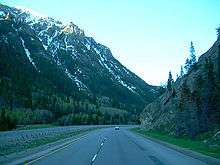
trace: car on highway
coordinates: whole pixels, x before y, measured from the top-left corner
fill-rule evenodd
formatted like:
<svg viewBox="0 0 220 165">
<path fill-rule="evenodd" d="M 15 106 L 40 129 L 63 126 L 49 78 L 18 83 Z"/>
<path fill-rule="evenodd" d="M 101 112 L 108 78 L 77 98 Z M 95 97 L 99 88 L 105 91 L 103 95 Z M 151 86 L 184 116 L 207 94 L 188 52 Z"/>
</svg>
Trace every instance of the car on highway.
<svg viewBox="0 0 220 165">
<path fill-rule="evenodd" d="M 116 125 L 115 130 L 119 130 L 119 126 L 117 126 Z"/>
</svg>

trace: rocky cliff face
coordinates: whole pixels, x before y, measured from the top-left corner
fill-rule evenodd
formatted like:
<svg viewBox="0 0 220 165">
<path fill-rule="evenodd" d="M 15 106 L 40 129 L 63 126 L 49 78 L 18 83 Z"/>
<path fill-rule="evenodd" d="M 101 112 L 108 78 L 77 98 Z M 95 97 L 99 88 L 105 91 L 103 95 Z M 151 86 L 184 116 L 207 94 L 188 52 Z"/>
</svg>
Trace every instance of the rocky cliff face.
<svg viewBox="0 0 220 165">
<path fill-rule="evenodd" d="M 215 129 L 219 129 L 220 119 L 220 87 L 219 89 L 220 81 L 220 74 L 219 70 L 220 66 L 220 40 L 219 38 L 214 44 L 207 52 L 200 56 L 198 62 L 189 72 L 189 73 L 178 79 L 174 84 L 171 91 L 167 91 L 152 103 L 146 107 L 141 115 L 141 121 L 143 126 L 149 130 L 158 130 L 179 136 L 182 135 L 187 135 L 193 137 L 202 132 Z"/>
<path fill-rule="evenodd" d="M 42 87 L 42 82 L 48 84 L 45 88 L 51 87 L 57 91 L 62 92 L 68 95 L 79 95 L 83 93 L 87 95 L 95 95 L 100 98 L 108 97 L 111 102 L 117 102 L 122 105 L 129 105 L 128 107 L 142 106 L 151 102 L 158 94 L 157 87 L 149 85 L 125 67 L 118 61 L 113 56 L 109 48 L 96 42 L 92 37 L 87 37 L 84 33 L 78 26 L 71 22 L 68 24 L 64 24 L 51 18 L 42 16 L 24 9 L 18 9 L 5 6 L 0 4 L 0 58 L 1 76 L 10 78 L 15 77 L 22 77 Z"/>
</svg>

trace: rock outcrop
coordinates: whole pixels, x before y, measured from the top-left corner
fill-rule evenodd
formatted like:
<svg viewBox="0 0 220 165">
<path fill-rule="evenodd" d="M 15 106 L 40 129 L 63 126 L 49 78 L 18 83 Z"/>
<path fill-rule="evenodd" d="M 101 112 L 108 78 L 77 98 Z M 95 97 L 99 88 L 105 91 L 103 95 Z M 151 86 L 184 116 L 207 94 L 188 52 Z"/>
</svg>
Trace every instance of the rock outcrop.
<svg viewBox="0 0 220 165">
<path fill-rule="evenodd" d="M 177 79 L 173 86 L 171 91 L 167 91 L 157 99 L 153 102 L 146 106 L 144 110 L 141 115 L 141 120 L 142 126 L 149 130 L 160 130 L 160 131 L 179 136 L 186 135 L 193 137 L 202 132 L 205 132 L 209 130 L 219 129 L 220 119 L 220 92 L 219 88 L 220 82 L 220 75 L 219 71 L 220 63 L 220 40 L 218 36 L 218 40 L 214 44 L 207 52 L 200 56 L 199 60 L 193 68 L 187 74 L 182 77 Z"/>
</svg>

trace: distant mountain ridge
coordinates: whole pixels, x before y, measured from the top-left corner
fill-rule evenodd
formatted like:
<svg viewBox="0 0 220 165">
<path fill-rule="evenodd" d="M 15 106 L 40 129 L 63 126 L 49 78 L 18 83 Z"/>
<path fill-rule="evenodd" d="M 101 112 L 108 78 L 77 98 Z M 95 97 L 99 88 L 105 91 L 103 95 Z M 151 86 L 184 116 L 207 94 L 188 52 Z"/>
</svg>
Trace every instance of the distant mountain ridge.
<svg viewBox="0 0 220 165">
<path fill-rule="evenodd" d="M 87 37 L 81 29 L 71 21 L 69 24 L 64 24 L 49 17 L 37 16 L 33 15 L 27 10 L 13 8 L 0 4 L 0 66 L 1 68 L 0 75 L 4 77 L 9 77 L 23 76 L 40 88 L 53 88 L 57 91 L 62 92 L 68 95 L 94 95 L 100 98 L 108 98 L 112 102 L 118 102 L 117 104 L 129 105 L 126 107 L 141 107 L 153 101 L 159 94 L 158 87 L 149 85 L 136 75 L 125 67 L 117 60 L 113 56 L 109 48 L 96 42 L 92 37 Z M 47 83 L 46 87 L 41 83 Z"/>
</svg>

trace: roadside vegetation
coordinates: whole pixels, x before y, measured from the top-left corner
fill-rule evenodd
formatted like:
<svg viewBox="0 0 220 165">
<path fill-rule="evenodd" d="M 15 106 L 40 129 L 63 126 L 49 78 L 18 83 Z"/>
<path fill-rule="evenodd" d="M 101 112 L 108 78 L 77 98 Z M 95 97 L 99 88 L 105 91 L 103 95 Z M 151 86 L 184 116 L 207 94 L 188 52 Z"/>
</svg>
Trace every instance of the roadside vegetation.
<svg viewBox="0 0 220 165">
<path fill-rule="evenodd" d="M 160 140 L 186 149 L 198 152 L 212 157 L 219 158 L 220 158 L 220 144 L 215 144 L 213 145 L 211 144 L 213 140 L 212 136 L 213 134 L 208 132 L 203 134 L 198 135 L 196 138 L 192 139 L 188 137 L 178 137 L 170 135 L 166 133 L 163 133 L 159 131 L 148 131 L 144 129 L 138 128 L 132 128 L 131 131 L 142 135 L 145 137 L 148 137 Z"/>
<path fill-rule="evenodd" d="M 34 148 L 40 146 L 58 141 L 64 139 L 69 138 L 80 135 L 86 134 L 86 133 L 103 127 L 99 126 L 101 127 L 96 126 L 80 127 L 76 127 L 72 126 L 74 127 L 69 127 L 47 128 L 43 128 L 39 130 L 34 129 L 26 132 L 20 131 L 12 132 L 14 133 L 4 132 L 0 137 L 0 155 L 6 155 L 17 152 L 25 151 L 28 149 Z"/>
<path fill-rule="evenodd" d="M 130 106 L 129 108 L 124 104 L 118 102 L 114 99 L 105 99 L 101 97 L 97 97 L 96 95 L 90 95 L 75 93 L 72 95 L 67 95 L 61 92 L 56 92 L 49 88 L 51 87 L 43 84 L 48 87 L 44 90 L 41 90 L 37 87 L 32 84 L 32 87 L 29 83 L 25 82 L 25 77 L 19 77 L 19 79 L 13 80 L 14 79 L 9 79 L 0 75 L 0 131 L 3 131 L 15 129 L 19 125 L 23 125 L 44 124 L 65 126 L 70 125 L 96 125 L 121 124 L 138 123 L 139 119 L 139 112 L 135 108 Z"/>
<path fill-rule="evenodd" d="M 33 109 L 27 108 L 13 108 L 12 110 L 8 107 L 0 108 L 0 131 L 5 131 L 15 129 L 30 129 L 55 126 L 81 125 L 100 125 L 129 124 L 138 123 L 138 114 L 134 114 L 121 109 L 109 107 L 97 107 L 96 105 L 86 102 L 75 102 L 71 98 L 70 101 L 62 100 L 57 101 L 57 103 L 47 103 L 45 106 L 39 107 L 42 104 L 38 104 L 38 107 Z"/>
<path fill-rule="evenodd" d="M 18 125 L 16 129 L 17 130 L 30 130 L 35 129 L 48 128 L 57 127 L 57 125 L 51 124 L 35 124 L 31 125 Z"/>
</svg>

